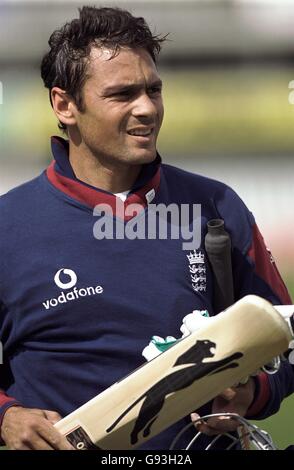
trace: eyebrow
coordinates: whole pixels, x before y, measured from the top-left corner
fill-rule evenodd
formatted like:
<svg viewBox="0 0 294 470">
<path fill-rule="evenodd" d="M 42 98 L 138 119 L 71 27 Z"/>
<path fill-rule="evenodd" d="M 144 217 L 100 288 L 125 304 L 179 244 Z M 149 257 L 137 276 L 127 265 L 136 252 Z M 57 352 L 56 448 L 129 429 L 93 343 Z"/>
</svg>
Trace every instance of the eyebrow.
<svg viewBox="0 0 294 470">
<path fill-rule="evenodd" d="M 121 83 L 116 85 L 106 87 L 103 91 L 104 96 L 105 95 L 111 95 L 111 94 L 123 91 L 134 91 L 138 90 L 143 87 L 142 86 L 141 84 L 130 84 L 126 83 L 126 84 Z M 158 87 L 162 87 L 162 80 L 158 79 L 148 84 L 147 88 Z"/>
</svg>

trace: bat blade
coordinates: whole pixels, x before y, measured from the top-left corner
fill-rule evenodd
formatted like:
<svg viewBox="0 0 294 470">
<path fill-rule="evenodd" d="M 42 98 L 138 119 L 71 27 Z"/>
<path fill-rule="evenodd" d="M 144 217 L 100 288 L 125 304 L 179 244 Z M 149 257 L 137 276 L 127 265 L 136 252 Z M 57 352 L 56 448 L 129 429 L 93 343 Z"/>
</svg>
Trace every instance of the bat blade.
<svg viewBox="0 0 294 470">
<path fill-rule="evenodd" d="M 127 377 L 116 383 L 57 423 L 56 427 L 77 449 L 131 449 L 136 448 L 168 427 L 212 399 L 224 390 L 256 370 L 287 349 L 292 337 L 288 324 L 270 303 L 257 296 L 246 296 L 225 311 L 216 316 L 208 325 L 194 332 L 151 361 L 142 366 Z"/>
</svg>

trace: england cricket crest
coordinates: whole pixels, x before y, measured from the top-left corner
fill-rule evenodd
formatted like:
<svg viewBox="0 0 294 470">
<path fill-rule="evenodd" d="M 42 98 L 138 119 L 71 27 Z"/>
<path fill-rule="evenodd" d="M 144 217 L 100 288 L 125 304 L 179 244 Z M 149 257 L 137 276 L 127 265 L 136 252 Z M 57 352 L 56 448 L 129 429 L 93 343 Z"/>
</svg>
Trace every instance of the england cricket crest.
<svg viewBox="0 0 294 470">
<path fill-rule="evenodd" d="M 192 289 L 196 292 L 206 292 L 206 275 L 205 256 L 202 250 L 194 250 L 190 252 L 187 256 L 189 264 L 189 270 L 191 281 Z"/>
</svg>

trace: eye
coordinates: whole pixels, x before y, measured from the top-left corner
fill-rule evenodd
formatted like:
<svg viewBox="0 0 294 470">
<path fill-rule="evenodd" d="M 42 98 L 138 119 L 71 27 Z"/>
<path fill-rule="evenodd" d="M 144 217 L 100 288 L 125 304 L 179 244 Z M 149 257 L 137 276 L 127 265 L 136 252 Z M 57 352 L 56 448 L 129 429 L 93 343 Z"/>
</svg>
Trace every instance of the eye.
<svg viewBox="0 0 294 470">
<path fill-rule="evenodd" d="M 117 100 L 125 100 L 129 99 L 132 95 L 132 91 L 130 90 L 122 90 L 112 94 L 112 98 L 116 99 Z"/>
<path fill-rule="evenodd" d="M 151 94 L 161 94 L 162 90 L 162 87 L 160 86 L 153 86 L 155 87 L 150 87 L 148 91 L 150 95 Z"/>
<path fill-rule="evenodd" d="M 132 93 L 128 90 L 124 90 L 119 92 L 118 91 L 117 96 L 128 96 Z"/>
<path fill-rule="evenodd" d="M 125 91 L 126 92 L 121 92 L 116 94 L 115 97 L 117 99 L 123 99 L 121 100 L 128 99 L 130 97 L 130 93 Z"/>
</svg>

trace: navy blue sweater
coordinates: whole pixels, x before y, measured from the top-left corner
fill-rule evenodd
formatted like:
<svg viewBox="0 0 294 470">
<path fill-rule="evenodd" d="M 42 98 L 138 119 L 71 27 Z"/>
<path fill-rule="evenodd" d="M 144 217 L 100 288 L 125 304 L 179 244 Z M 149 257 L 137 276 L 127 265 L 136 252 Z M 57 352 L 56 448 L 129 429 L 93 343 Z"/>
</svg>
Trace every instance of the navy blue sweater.
<svg viewBox="0 0 294 470">
<path fill-rule="evenodd" d="M 62 415 L 66 415 L 145 362 L 140 353 L 153 335 L 179 337 L 182 318 L 194 309 L 207 309 L 213 316 L 212 289 L 212 277 L 203 244 L 207 221 L 214 218 L 222 218 L 231 237 L 233 249 L 233 271 L 236 300 L 249 293 L 260 295 L 275 304 L 290 302 L 286 289 L 265 247 L 252 215 L 234 191 L 222 183 L 163 164 L 158 156 L 155 162 L 144 167 L 128 197 L 124 207 L 137 202 L 143 207 L 140 217 L 147 217 L 148 197 L 153 199 L 152 204 L 201 204 L 201 221 L 202 245 L 195 251 L 183 251 L 183 239 L 96 239 L 93 234 L 94 225 L 100 218 L 92 214 L 95 204 L 107 203 L 110 207 L 115 208 L 116 196 L 78 181 L 69 164 L 66 142 L 56 138 L 53 142 L 54 161 L 48 170 L 32 181 L 13 190 L 0 198 L 0 338 L 4 347 L 4 363 L 0 368 L 0 387 L 7 394 L 0 397 L 0 413 L 17 401 L 26 407 L 56 410 Z M 281 399 L 294 389 L 290 368 L 285 365 L 278 377 L 274 376 L 265 384 L 267 403 L 262 402 L 262 389 L 259 398 L 263 412 L 257 416 L 263 417 L 278 409 Z M 151 449 L 166 449 L 183 421 L 150 441 L 145 447 Z M 205 268 L 201 282 L 192 275 L 187 254 L 199 254 Z M 117 215 L 109 216 L 115 227 L 124 227 L 131 217 L 124 221 Z"/>
</svg>

